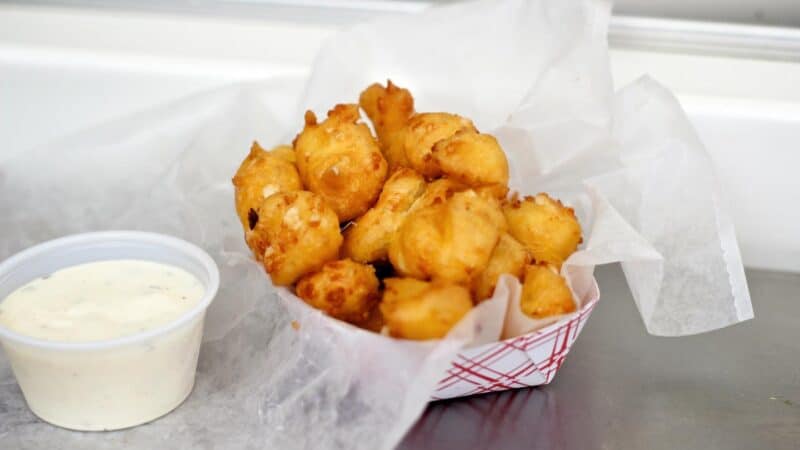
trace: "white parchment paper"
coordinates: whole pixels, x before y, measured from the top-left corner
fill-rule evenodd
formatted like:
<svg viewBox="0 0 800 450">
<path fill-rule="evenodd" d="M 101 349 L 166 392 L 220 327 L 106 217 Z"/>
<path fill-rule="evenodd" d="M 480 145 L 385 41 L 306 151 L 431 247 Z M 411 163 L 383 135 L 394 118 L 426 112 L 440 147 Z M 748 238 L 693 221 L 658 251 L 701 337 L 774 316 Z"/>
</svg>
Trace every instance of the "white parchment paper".
<svg viewBox="0 0 800 450">
<path fill-rule="evenodd" d="M 290 140 L 301 126 L 305 106 L 322 113 L 338 102 L 353 102 L 366 85 L 389 77 L 415 94 L 419 111 L 453 111 L 472 118 L 482 131 L 496 133 L 510 157 L 513 187 L 525 193 L 550 192 L 575 206 L 584 229 L 584 245 L 562 268 L 577 296 L 588 293 L 594 265 L 621 261 L 647 330 L 656 335 L 686 335 L 728 326 L 753 316 L 732 224 L 721 209 L 709 158 L 673 96 L 647 78 L 613 94 L 605 39 L 610 7 L 605 1 L 505 0 L 445 6 L 414 17 L 404 16 L 359 26 L 334 38 L 321 50 L 310 79 L 280 78 L 222 88 L 133 115 L 0 161 L 0 258 L 44 240 L 71 233 L 107 229 L 139 229 L 173 234 L 203 246 L 221 266 L 222 287 L 209 313 L 196 388 L 185 404 L 171 414 L 148 425 L 114 433 L 75 433 L 43 425 L 27 409 L 4 357 L 0 356 L 0 448 L 293 448 L 374 449 L 394 447 L 422 411 L 433 388 L 455 352 L 464 345 L 494 340 L 501 334 L 508 296 L 503 291 L 474 311 L 447 339 L 438 343 L 400 342 L 334 321 L 273 287 L 248 254 L 234 210 L 230 179 L 254 138 L 266 146 Z"/>
</svg>

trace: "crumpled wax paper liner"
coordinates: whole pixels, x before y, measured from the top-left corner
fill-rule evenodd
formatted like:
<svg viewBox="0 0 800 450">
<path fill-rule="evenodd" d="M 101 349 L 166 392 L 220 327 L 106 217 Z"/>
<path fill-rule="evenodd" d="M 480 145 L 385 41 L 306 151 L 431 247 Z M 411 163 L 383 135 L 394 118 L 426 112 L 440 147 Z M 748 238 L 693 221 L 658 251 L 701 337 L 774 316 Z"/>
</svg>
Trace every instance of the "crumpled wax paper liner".
<svg viewBox="0 0 800 450">
<path fill-rule="evenodd" d="M 753 317 L 732 224 L 721 210 L 710 161 L 675 99 L 655 82 L 645 79 L 613 95 L 605 37 L 610 7 L 604 1 L 510 0 L 449 5 L 412 17 L 386 18 L 339 35 L 322 47 L 310 79 L 276 78 L 262 82 L 229 86 L 135 114 L 0 161 L 0 258 L 47 239 L 72 233 L 104 229 L 140 229 L 176 235 L 204 247 L 220 265 L 223 286 L 209 310 L 196 387 L 189 399 L 176 411 L 148 425 L 112 433 L 75 433 L 42 424 L 28 411 L 5 358 L 0 356 L 0 448 L 325 448 L 376 449 L 393 447 L 419 416 L 443 370 L 461 347 L 499 338 L 511 294 L 502 290 L 472 313 L 442 342 L 403 342 L 349 327 L 314 311 L 283 290 L 275 290 L 247 251 L 234 210 L 230 179 L 254 138 L 266 146 L 289 141 L 301 126 L 306 105 L 321 113 L 337 102 L 354 101 L 364 85 L 390 77 L 416 94 L 418 111 L 453 111 L 472 118 L 481 130 L 495 133 L 510 156 L 513 187 L 527 194 L 546 190 L 575 207 L 584 229 L 584 245 L 561 268 L 576 295 L 587 294 L 594 265 L 621 261 L 647 330 L 654 334 L 681 335 L 711 330 Z"/>
</svg>

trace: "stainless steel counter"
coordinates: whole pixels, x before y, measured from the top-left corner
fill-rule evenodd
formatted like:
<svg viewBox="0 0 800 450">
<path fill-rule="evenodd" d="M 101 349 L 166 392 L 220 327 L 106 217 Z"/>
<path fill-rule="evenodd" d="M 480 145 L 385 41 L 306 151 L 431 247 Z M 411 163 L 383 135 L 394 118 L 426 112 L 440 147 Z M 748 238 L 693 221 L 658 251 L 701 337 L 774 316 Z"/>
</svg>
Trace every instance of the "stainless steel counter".
<svg viewBox="0 0 800 450">
<path fill-rule="evenodd" d="M 402 450 L 552 449 L 669 450 L 800 449 L 800 275 L 752 271 L 747 272 L 757 319 L 736 326 L 703 335 L 678 338 L 660 338 L 647 335 L 617 265 L 596 270 L 603 297 L 552 384 L 547 386 L 432 403 L 401 445 Z M 54 428 L 40 426 L 42 440 L 21 441 L 15 434 L 0 435 L 0 449 L 49 449 Z M 21 396 L 14 396 L 15 402 L 0 407 L 25 412 L 14 417 L 22 425 L 36 426 L 39 422 L 24 407 Z M 105 448 L 119 448 L 118 441 L 110 440 Z"/>
<path fill-rule="evenodd" d="M 663 338 L 647 336 L 618 266 L 599 268 L 597 274 L 603 297 L 553 383 L 545 387 L 512 391 L 432 404 L 402 444 L 401 449 L 594 449 L 707 450 L 726 449 L 800 449 L 800 275 L 747 271 L 756 318 L 746 323 L 707 334 L 680 338 Z"/>
</svg>

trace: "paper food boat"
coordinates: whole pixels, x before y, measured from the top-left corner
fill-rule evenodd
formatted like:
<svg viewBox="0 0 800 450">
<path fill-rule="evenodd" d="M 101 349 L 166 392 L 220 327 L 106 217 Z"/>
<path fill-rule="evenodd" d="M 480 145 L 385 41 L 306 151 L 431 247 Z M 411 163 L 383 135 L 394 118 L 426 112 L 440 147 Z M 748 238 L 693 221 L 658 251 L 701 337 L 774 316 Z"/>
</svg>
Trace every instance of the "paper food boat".
<svg viewBox="0 0 800 450">
<path fill-rule="evenodd" d="M 523 335 L 475 347 L 465 349 L 459 352 L 432 394 L 431 400 L 439 400 L 541 385 L 551 383 L 599 300 L 599 293 L 596 284 L 589 299 L 583 302 L 579 310 L 550 325 Z"/>
</svg>

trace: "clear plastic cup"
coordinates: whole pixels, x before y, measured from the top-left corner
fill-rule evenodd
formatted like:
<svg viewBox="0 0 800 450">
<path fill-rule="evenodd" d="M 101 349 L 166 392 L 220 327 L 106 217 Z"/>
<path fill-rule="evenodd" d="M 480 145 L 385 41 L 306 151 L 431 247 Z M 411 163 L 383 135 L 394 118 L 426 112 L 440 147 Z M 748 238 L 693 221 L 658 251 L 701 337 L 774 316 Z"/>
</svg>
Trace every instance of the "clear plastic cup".
<svg viewBox="0 0 800 450">
<path fill-rule="evenodd" d="M 57 342 L 29 337 L 0 326 L 0 340 L 28 405 L 32 412 L 45 421 L 66 428 L 78 430 L 110 430 L 130 427 L 150 421 L 170 412 L 187 398 L 193 388 L 206 310 L 215 296 L 219 285 L 219 271 L 212 258 L 197 246 L 173 237 L 152 233 L 129 231 L 109 231 L 74 235 L 42 243 L 19 253 L 0 263 L 0 302 L 16 289 L 32 280 L 66 267 L 103 260 L 134 259 L 163 263 L 179 267 L 194 275 L 205 286 L 205 294 L 198 304 L 171 323 L 133 335 L 101 341 L 83 342 Z"/>
</svg>

